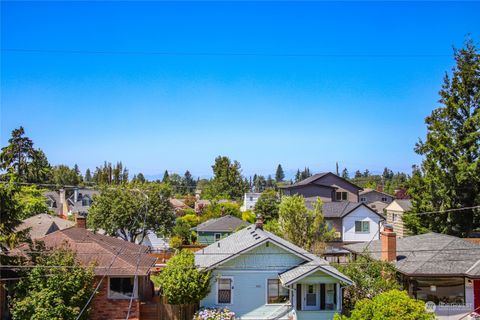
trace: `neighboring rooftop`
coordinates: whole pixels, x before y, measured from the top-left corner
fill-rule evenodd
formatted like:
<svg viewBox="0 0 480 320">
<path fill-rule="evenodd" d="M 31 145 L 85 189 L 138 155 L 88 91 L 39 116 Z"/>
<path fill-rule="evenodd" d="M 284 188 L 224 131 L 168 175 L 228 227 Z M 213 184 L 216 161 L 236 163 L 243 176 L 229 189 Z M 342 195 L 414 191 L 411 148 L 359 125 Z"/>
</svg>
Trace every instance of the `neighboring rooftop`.
<svg viewBox="0 0 480 320">
<path fill-rule="evenodd" d="M 327 202 L 323 203 L 322 208 L 322 212 L 325 218 L 342 218 L 350 213 L 354 210 L 361 206 L 365 206 L 371 210 L 375 211 L 378 215 L 378 212 L 369 207 L 364 203 L 361 202 L 340 201 L 336 202 Z M 313 209 L 316 199 L 308 198 L 304 201 L 308 209 Z"/>
<path fill-rule="evenodd" d="M 398 238 L 396 243 L 397 253 L 397 261 L 394 263 L 398 271 L 404 274 L 414 276 L 466 276 L 476 278 L 480 278 L 480 245 L 467 241 L 463 239 L 447 235 L 435 233 L 424 234 L 402 238 Z M 346 245 L 343 247 L 355 253 L 360 254 L 366 252 L 373 258 L 380 261 L 381 251 L 381 240 L 375 240 L 368 243 L 361 243 Z"/>
<path fill-rule="evenodd" d="M 366 205 L 370 207 L 370 208 L 379 213 L 383 214 L 384 210 L 389 204 L 381 201 L 376 201 Z"/>
<path fill-rule="evenodd" d="M 406 212 L 410 211 L 413 205 L 412 204 L 411 200 L 407 199 L 396 199 L 391 203 L 390 203 L 388 207 L 392 206 L 395 206 L 395 204 L 398 204 L 403 211 Z M 390 208 L 387 208 L 387 209 L 388 210 Z"/>
<path fill-rule="evenodd" d="M 323 187 L 329 187 L 335 189 L 337 188 L 335 187 L 330 185 L 316 184 L 314 182 L 328 175 L 332 175 L 344 181 L 360 190 L 362 190 L 362 188 L 345 179 L 330 172 L 324 172 L 322 173 L 318 173 L 311 176 L 305 179 L 300 181 L 293 184 L 283 186 L 279 187 L 285 189 L 291 188 L 300 187 L 308 185 L 317 185 Z"/>
<path fill-rule="evenodd" d="M 38 239 L 43 237 L 50 233 L 68 228 L 74 226 L 75 224 L 74 222 L 64 219 L 49 214 L 43 213 L 45 214 L 39 214 L 26 219 L 22 223 L 17 229 L 17 231 L 21 231 L 29 228 L 29 234 L 31 239 Z"/>
<path fill-rule="evenodd" d="M 233 232 L 240 227 L 249 225 L 250 224 L 236 217 L 230 215 L 226 215 L 219 218 L 211 219 L 204 222 L 198 225 L 195 229 L 196 231 L 207 232 Z"/>
<path fill-rule="evenodd" d="M 95 263 L 95 275 L 134 275 L 137 271 L 137 262 L 138 264 L 138 275 L 147 275 L 151 267 L 155 264 L 156 259 L 145 253 L 149 251 L 148 247 L 136 244 L 112 237 L 94 233 L 83 228 L 73 227 L 66 229 L 57 231 L 49 234 L 38 240 L 42 240 L 47 248 L 57 248 L 67 243 L 70 248 L 76 252 L 76 257 L 79 262 L 86 266 Z M 22 245 L 19 250 L 28 250 L 28 245 Z"/>
<path fill-rule="evenodd" d="M 359 193 L 359 195 L 363 195 L 367 194 L 371 192 L 374 192 L 382 194 L 389 197 L 394 198 L 394 196 L 382 191 L 379 191 L 375 189 L 369 188 L 364 188 L 362 192 L 361 190 Z"/>
</svg>

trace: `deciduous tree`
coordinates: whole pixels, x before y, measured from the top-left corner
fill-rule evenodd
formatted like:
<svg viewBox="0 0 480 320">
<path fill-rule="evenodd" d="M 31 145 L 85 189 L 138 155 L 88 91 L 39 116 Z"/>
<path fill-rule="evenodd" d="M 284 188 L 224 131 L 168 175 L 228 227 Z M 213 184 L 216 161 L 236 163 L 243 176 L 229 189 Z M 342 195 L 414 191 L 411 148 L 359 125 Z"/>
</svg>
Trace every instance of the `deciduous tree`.
<svg viewBox="0 0 480 320">
<path fill-rule="evenodd" d="M 194 254 L 190 252 L 183 250 L 168 261 L 166 266 L 158 276 L 158 282 L 163 293 L 169 304 L 192 304 L 197 303 L 202 299 L 207 296 L 210 290 L 210 281 L 211 277 L 210 272 L 201 271 L 195 267 Z"/>
<path fill-rule="evenodd" d="M 159 234 L 168 235 L 174 226 L 175 216 L 169 200 L 171 193 L 171 189 L 162 184 L 151 183 L 130 185 L 126 184 L 115 187 L 105 186 L 101 190 L 100 195 L 94 196 L 93 204 L 89 211 L 87 222 L 92 229 L 102 229 L 112 236 L 119 236 L 126 241 L 137 242 L 141 242 L 145 236 L 147 231 L 151 230 Z M 146 225 L 143 224 L 144 217 L 146 214 Z"/>
<path fill-rule="evenodd" d="M 45 253 L 36 259 L 38 267 L 34 266 L 26 275 L 19 280 L 12 291 L 13 295 L 11 312 L 14 320 L 33 319 L 58 319 L 73 320 L 77 318 L 81 310 L 93 292 L 94 288 L 94 277 L 93 266 L 89 267 L 81 266 L 75 259 L 75 253 L 66 247 Z M 86 311 L 80 319 L 88 319 L 88 310 Z"/>
<path fill-rule="evenodd" d="M 278 219 L 278 214 L 280 199 L 277 193 L 274 189 L 267 189 L 263 192 L 262 192 L 255 206 L 254 210 L 255 214 L 260 215 L 266 220 L 273 219 Z"/>
</svg>

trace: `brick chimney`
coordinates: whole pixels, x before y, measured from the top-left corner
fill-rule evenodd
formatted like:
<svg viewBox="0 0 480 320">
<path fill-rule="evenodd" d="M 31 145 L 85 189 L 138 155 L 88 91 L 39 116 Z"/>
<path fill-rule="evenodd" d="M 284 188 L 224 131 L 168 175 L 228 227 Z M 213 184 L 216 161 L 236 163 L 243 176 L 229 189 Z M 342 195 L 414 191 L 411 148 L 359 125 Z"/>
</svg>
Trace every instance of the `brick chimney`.
<svg viewBox="0 0 480 320">
<path fill-rule="evenodd" d="M 86 216 L 82 215 L 78 213 L 76 213 L 75 216 L 76 226 L 77 228 L 81 228 L 86 229 Z"/>
<path fill-rule="evenodd" d="M 385 224 L 382 232 L 380 237 L 381 239 L 381 260 L 386 261 L 396 261 L 397 252 L 396 247 L 396 234 L 393 230 L 393 225 L 389 224 Z"/>
<path fill-rule="evenodd" d="M 260 215 L 256 217 L 258 218 L 257 219 L 255 225 L 255 229 L 259 229 L 263 230 L 263 223 L 264 221 L 262 216 Z"/>
</svg>

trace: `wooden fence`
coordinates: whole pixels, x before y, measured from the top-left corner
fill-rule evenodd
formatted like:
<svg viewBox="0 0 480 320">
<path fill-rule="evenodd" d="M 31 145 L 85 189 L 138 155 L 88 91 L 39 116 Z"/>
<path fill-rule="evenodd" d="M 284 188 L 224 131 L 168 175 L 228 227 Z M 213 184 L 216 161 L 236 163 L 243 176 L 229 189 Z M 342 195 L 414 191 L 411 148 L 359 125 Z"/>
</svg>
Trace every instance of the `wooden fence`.
<svg viewBox="0 0 480 320">
<path fill-rule="evenodd" d="M 195 313 L 198 309 L 198 304 L 189 304 L 175 305 L 167 304 L 165 300 L 160 297 L 154 297 L 157 298 L 149 302 L 145 302 L 140 305 L 140 320 L 192 320 Z"/>
</svg>

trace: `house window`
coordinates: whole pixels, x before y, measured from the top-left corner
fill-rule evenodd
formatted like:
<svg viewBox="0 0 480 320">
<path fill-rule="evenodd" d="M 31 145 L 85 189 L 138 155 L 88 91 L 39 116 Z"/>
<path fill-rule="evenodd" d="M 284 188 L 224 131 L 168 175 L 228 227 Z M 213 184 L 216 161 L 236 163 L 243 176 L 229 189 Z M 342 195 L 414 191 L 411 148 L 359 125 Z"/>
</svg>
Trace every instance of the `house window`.
<svg viewBox="0 0 480 320">
<path fill-rule="evenodd" d="M 132 297 L 134 289 L 134 277 L 109 277 L 109 288 L 108 297 L 114 299 L 128 299 Z"/>
<path fill-rule="evenodd" d="M 289 299 L 289 293 L 288 289 L 287 289 L 281 285 L 279 280 L 277 279 L 268 279 L 267 292 L 267 297 L 268 295 L 267 302 L 269 304 L 273 304 L 284 303 L 288 301 Z"/>
<path fill-rule="evenodd" d="M 82 200 L 82 206 L 90 206 L 92 202 L 90 198 L 88 197 L 83 197 Z"/>
<path fill-rule="evenodd" d="M 387 197 L 382 197 L 381 200 L 383 202 L 387 202 L 388 201 Z"/>
<path fill-rule="evenodd" d="M 419 277 L 410 279 L 410 288 L 413 292 L 413 295 L 418 299 L 425 301 L 432 301 L 438 305 L 441 302 L 455 304 L 465 304 L 465 282 L 464 278 L 422 278 Z"/>
<path fill-rule="evenodd" d="M 355 221 L 355 232 L 360 233 L 369 233 L 370 231 L 370 222 L 368 221 Z"/>
<path fill-rule="evenodd" d="M 221 238 L 221 233 L 215 233 L 214 235 L 215 241 L 219 241 Z"/>
<path fill-rule="evenodd" d="M 218 304 L 231 304 L 232 302 L 232 279 L 230 278 L 220 278 L 219 277 L 217 287 L 218 285 Z"/>
<path fill-rule="evenodd" d="M 252 201 L 253 201 L 253 197 L 250 197 L 249 200 Z"/>
<path fill-rule="evenodd" d="M 367 202 L 367 198 L 365 197 L 361 197 L 360 200 L 362 202 Z"/>
<path fill-rule="evenodd" d="M 347 192 L 336 192 L 336 200 L 338 201 L 342 201 L 347 200 Z"/>
</svg>

